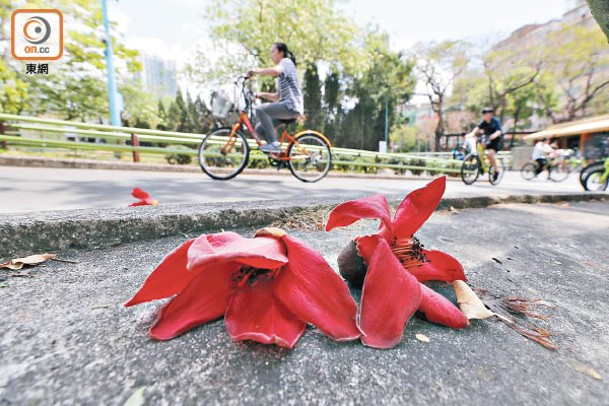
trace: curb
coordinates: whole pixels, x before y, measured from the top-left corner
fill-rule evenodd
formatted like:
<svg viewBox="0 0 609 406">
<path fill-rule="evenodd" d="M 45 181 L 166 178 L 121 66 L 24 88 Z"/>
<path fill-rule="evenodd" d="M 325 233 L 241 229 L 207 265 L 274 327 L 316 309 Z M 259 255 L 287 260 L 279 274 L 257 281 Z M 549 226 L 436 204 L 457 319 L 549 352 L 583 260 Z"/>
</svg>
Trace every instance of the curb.
<svg viewBox="0 0 609 406">
<path fill-rule="evenodd" d="M 198 166 L 186 165 L 154 164 L 135 163 L 114 161 L 106 161 L 86 159 L 74 159 L 54 158 L 23 156 L 6 156 L 0 155 L 0 166 L 32 167 L 41 168 L 60 168 L 83 169 L 139 171 L 159 172 L 196 173 L 206 176 Z M 407 175 L 403 176 L 392 174 L 383 173 L 379 174 L 371 174 L 339 172 L 331 170 L 326 177 L 331 178 L 357 178 L 403 180 L 433 180 L 437 176 L 419 175 L 421 176 Z M 289 170 L 265 169 L 258 169 L 246 168 L 243 175 L 292 176 Z M 460 177 L 456 176 L 447 176 L 447 180 L 460 181 Z"/>
<path fill-rule="evenodd" d="M 39 252 L 64 250 L 69 248 L 86 249 L 97 249 L 142 240 L 152 240 L 164 237 L 182 235 L 190 238 L 202 233 L 216 232 L 227 229 L 267 226 L 271 223 L 309 214 L 320 216 L 320 211 L 329 211 L 336 205 L 343 202 L 345 198 L 329 198 L 325 199 L 290 201 L 260 201 L 248 203 L 241 202 L 198 205 L 149 206 L 117 209 L 87 209 L 67 211 L 58 211 L 5 215 L 0 222 L 0 259 L 28 255 Z M 501 197 L 474 197 L 442 199 L 437 210 L 480 208 L 507 203 L 524 203 L 528 204 L 585 201 L 606 201 L 609 195 L 601 193 L 576 193 L 553 195 L 513 195 Z M 392 195 L 387 197 L 392 206 L 397 206 L 405 196 Z"/>
</svg>

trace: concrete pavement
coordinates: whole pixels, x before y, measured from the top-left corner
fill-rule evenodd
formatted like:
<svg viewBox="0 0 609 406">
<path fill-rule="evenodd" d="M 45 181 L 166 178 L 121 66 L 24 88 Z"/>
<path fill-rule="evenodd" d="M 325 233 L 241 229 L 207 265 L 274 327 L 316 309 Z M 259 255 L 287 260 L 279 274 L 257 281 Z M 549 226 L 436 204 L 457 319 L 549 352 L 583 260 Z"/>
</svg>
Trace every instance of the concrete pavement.
<svg viewBox="0 0 609 406">
<path fill-rule="evenodd" d="M 0 213 L 14 213 L 51 210 L 72 210 L 86 208 L 121 208 L 132 202 L 131 191 L 135 186 L 146 190 L 163 205 L 188 204 L 205 204 L 222 202 L 313 199 L 331 196 L 347 199 L 378 193 L 404 195 L 407 191 L 423 186 L 430 179 L 379 178 L 375 177 L 341 178 L 328 177 L 315 184 L 302 183 L 291 176 L 268 176 L 243 174 L 229 181 L 214 181 L 202 173 L 177 173 L 61 168 L 40 168 L 0 166 Z M 498 198 L 514 195 L 537 195 L 579 193 L 584 192 L 577 180 L 576 174 L 572 174 L 565 182 L 559 183 L 543 180 L 524 181 L 517 172 L 508 172 L 500 186 L 491 186 L 485 177 L 471 186 L 464 185 L 458 178 L 450 178 L 445 196 L 449 198 L 478 197 L 482 196 Z"/>
<path fill-rule="evenodd" d="M 221 320 L 202 327 L 169 342 L 152 342 L 145 336 L 158 303 L 124 309 L 121 304 L 132 295 L 162 257 L 187 237 L 183 236 L 126 244 L 111 248 L 61 251 L 60 256 L 77 264 L 51 262 L 30 270 L 30 277 L 13 278 L 3 271 L 7 286 L 0 289 L 0 404 L 122 404 L 128 399 L 142 398 L 145 404 L 388 404 L 555 405 L 572 404 L 603 405 L 609 402 L 605 381 L 609 375 L 609 323 L 606 318 L 609 253 L 605 244 L 609 229 L 609 202 L 573 202 L 569 204 L 507 204 L 481 209 L 463 209 L 458 213 L 446 211 L 434 214 L 417 235 L 427 247 L 443 250 L 457 257 L 464 265 L 471 285 L 487 289 L 500 297 L 541 298 L 551 306 L 548 321 L 523 320 L 553 332 L 557 351 L 550 351 L 522 337 L 502 324 L 491 320 L 479 321 L 463 331 L 445 329 L 415 318 L 408 324 L 402 344 L 390 351 L 373 350 L 356 343 L 333 343 L 317 330 L 310 327 L 293 352 L 250 343 L 236 345 L 231 342 Z M 289 231 L 319 250 L 335 268 L 338 250 L 354 235 L 376 231 L 377 222 L 366 222 L 330 233 Z M 430 343 L 422 343 L 414 338 L 419 333 L 429 336 Z M 252 235 L 253 227 L 236 230 L 244 235 Z"/>
</svg>

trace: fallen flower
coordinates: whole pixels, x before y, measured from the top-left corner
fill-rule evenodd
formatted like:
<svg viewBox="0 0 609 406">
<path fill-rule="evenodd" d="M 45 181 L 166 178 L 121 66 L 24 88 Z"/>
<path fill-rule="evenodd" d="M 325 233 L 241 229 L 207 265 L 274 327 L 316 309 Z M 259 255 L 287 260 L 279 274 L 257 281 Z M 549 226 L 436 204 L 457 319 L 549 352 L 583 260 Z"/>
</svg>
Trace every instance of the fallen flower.
<svg viewBox="0 0 609 406">
<path fill-rule="evenodd" d="M 150 205 L 155 206 L 160 203 L 156 200 L 151 198 L 149 194 L 143 190 L 136 187 L 131 193 L 134 198 L 139 199 L 139 201 L 129 204 L 128 207 L 143 206 Z"/>
<path fill-rule="evenodd" d="M 26 265 L 37 265 L 46 261 L 49 259 L 56 259 L 57 255 L 53 254 L 46 253 L 42 254 L 31 255 L 23 258 L 16 258 L 0 264 L 0 268 L 6 268 L 14 270 L 18 270 L 22 269 Z"/>
<path fill-rule="evenodd" d="M 453 257 L 443 252 L 426 249 L 414 235 L 436 208 L 445 190 L 446 178 L 441 177 L 412 192 L 403 199 L 392 220 L 387 200 L 382 194 L 346 202 L 339 205 L 331 212 L 326 227 L 326 231 L 349 225 L 363 218 L 382 220 L 378 234 L 357 237 L 340 253 L 338 260 L 341 274 L 354 287 L 363 287 L 360 311 L 360 326 L 363 332 L 362 343 L 377 348 L 391 348 L 401 341 L 405 325 L 417 309 L 423 312 L 429 321 L 453 328 L 466 328 L 468 319 L 450 300 L 419 282 L 435 280 L 449 282 L 457 280 L 466 280 L 462 265 Z"/>
<path fill-rule="evenodd" d="M 278 229 L 267 228 L 258 231 L 252 239 L 230 232 L 206 235 L 185 242 L 165 257 L 126 306 L 177 295 L 162 308 L 150 331 L 150 337 L 159 340 L 171 339 L 195 327 L 224 316 L 226 329 L 234 341 L 248 340 L 292 348 L 305 331 L 307 323 L 313 324 L 333 339 L 340 341 L 355 340 L 361 336 L 356 322 L 357 306 L 344 282 L 318 253 L 299 240 Z"/>
</svg>

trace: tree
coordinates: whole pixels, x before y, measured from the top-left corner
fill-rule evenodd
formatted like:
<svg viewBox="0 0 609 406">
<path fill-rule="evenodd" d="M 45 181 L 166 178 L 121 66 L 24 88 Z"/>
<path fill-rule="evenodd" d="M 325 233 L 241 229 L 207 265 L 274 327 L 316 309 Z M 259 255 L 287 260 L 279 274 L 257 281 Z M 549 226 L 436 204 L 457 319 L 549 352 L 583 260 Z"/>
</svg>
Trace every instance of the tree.
<svg viewBox="0 0 609 406">
<path fill-rule="evenodd" d="M 208 49 L 197 51 L 195 62 L 187 69 L 194 80 L 219 83 L 223 84 L 255 66 L 271 66 L 270 53 L 271 44 L 278 41 L 285 42 L 297 56 L 299 65 L 306 68 L 322 60 L 331 66 L 339 66 L 344 70 L 350 72 L 358 71 L 367 62 L 358 43 L 361 39 L 358 28 L 336 8 L 334 0 L 296 0 L 290 1 L 252 0 L 214 0 L 207 10 L 207 21 L 211 22 L 211 36 L 216 46 L 217 58 L 210 59 Z M 268 88 L 270 82 L 265 82 Z"/>
<path fill-rule="evenodd" d="M 530 52 L 524 61 L 512 50 L 490 50 L 483 56 L 482 60 L 484 68 L 484 72 L 487 79 L 489 106 L 495 108 L 501 122 L 505 122 L 505 115 L 508 104 L 510 98 L 517 98 L 527 94 L 534 94 L 526 87 L 533 87 L 535 80 L 540 73 L 542 63 L 533 59 L 529 59 Z M 520 91 L 520 95 L 513 96 Z"/>
<path fill-rule="evenodd" d="M 546 43 L 552 45 L 547 47 L 544 57 L 544 68 L 546 75 L 556 82 L 562 94 L 558 108 L 553 107 L 547 100 L 542 99 L 544 110 L 554 123 L 572 120 L 579 116 L 585 116 L 589 113 L 588 108 L 595 99 L 604 95 L 609 88 L 609 78 L 604 71 L 609 64 L 609 53 L 607 49 L 606 39 L 598 27 L 588 28 L 578 25 L 565 25 L 559 31 L 548 33 Z"/>
<path fill-rule="evenodd" d="M 161 120 L 158 109 L 159 101 L 155 95 L 142 90 L 138 82 L 123 85 L 119 88 L 124 100 L 125 108 L 121 115 L 123 126 L 141 128 L 157 128 Z"/>
<path fill-rule="evenodd" d="M 308 127 L 315 128 L 323 132 L 323 128 L 325 121 L 325 115 L 322 106 L 322 95 L 321 90 L 322 84 L 319 76 L 318 69 L 316 64 L 310 64 L 306 69 L 304 74 L 303 95 L 306 119 L 306 124 Z"/>
<path fill-rule="evenodd" d="M 596 20 L 608 39 L 609 39 L 609 3 L 605 0 L 586 0 Z"/>
<path fill-rule="evenodd" d="M 341 133 L 337 138 L 336 144 L 363 149 L 376 150 L 378 146 L 378 142 L 385 139 L 385 129 L 389 130 L 397 121 L 396 106 L 406 102 L 410 97 L 414 89 L 415 80 L 412 74 L 413 68 L 413 62 L 402 53 L 390 51 L 388 47 L 388 36 L 384 33 L 375 30 L 368 33 L 364 50 L 369 55 L 374 56 L 368 68 L 363 74 L 347 78 L 348 82 L 346 96 L 350 97 L 355 103 L 355 107 L 348 111 L 344 119 Z"/>
<path fill-rule="evenodd" d="M 416 70 L 420 79 L 425 86 L 426 90 L 425 94 L 428 98 L 432 108 L 437 116 L 437 123 L 434 131 L 435 137 L 434 147 L 435 151 L 440 151 L 440 141 L 445 132 L 445 105 L 448 93 L 457 79 L 461 76 L 466 69 L 468 64 L 468 58 L 466 50 L 466 44 L 459 41 L 446 41 L 438 43 L 434 42 L 427 45 L 419 44 L 416 48 L 415 53 L 415 57 L 417 61 Z"/>
<path fill-rule="evenodd" d="M 60 61 L 52 64 L 49 75 L 26 75 L 20 71 L 22 64 L 5 62 L 8 69 L 13 71 L 18 79 L 27 84 L 27 95 L 30 113 L 37 114 L 51 112 L 57 113 L 68 119 L 76 119 L 83 120 L 108 114 L 105 78 L 105 64 L 103 51 L 105 47 L 100 30 L 102 26 L 101 3 L 97 0 L 51 0 L 9 1 L 3 0 L 0 15 L 0 38 L 5 40 L 8 36 L 5 30 L 11 25 L 5 23 L 12 10 L 19 8 L 56 8 L 61 10 L 64 16 L 64 53 Z M 113 46 L 117 65 L 124 65 L 127 71 L 132 72 L 141 69 L 141 64 L 136 59 L 137 51 L 126 49 L 113 30 L 112 35 Z M 116 25 L 111 23 L 111 28 Z"/>
<path fill-rule="evenodd" d="M 3 90 L 0 94 L 0 113 L 11 114 L 21 114 L 22 111 L 28 107 L 28 84 L 21 80 L 19 78 L 15 71 L 9 68 L 4 61 L 5 60 L 0 59 L 0 83 Z"/>
</svg>

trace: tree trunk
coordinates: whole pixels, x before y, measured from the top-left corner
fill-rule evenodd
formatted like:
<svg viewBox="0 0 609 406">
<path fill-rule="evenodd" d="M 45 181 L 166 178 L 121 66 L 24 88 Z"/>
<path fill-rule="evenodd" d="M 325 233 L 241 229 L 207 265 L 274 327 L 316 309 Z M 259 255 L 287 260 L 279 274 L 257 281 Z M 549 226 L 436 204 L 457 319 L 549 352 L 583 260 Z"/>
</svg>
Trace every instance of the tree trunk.
<svg viewBox="0 0 609 406">
<path fill-rule="evenodd" d="M 444 134 L 444 122 L 441 110 L 440 112 L 436 113 L 438 114 L 438 123 L 435 130 L 435 140 L 434 151 L 436 152 L 440 152 L 441 148 L 440 142 L 442 137 Z"/>
<path fill-rule="evenodd" d="M 601 28 L 609 40 L 609 3 L 605 0 L 586 0 L 591 10 L 594 17 Z"/>
</svg>

